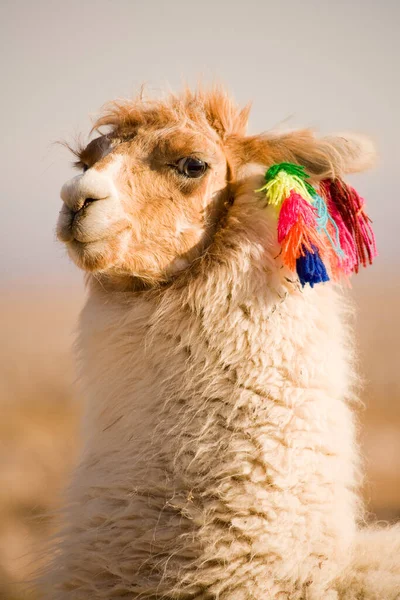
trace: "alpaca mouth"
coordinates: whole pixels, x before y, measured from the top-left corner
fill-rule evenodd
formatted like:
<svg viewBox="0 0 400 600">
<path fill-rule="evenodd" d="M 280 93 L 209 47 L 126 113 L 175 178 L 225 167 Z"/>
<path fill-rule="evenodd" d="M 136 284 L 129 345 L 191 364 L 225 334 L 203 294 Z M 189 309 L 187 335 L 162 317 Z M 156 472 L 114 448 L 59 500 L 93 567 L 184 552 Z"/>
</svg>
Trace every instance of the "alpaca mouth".
<svg viewBox="0 0 400 600">
<path fill-rule="evenodd" d="M 100 238 L 83 240 L 79 238 L 84 236 L 82 236 L 84 210 L 83 206 L 80 210 L 75 212 L 64 206 L 63 205 L 59 218 L 57 226 L 57 236 L 60 241 L 66 243 L 76 242 L 85 243 L 89 243 L 99 241 Z"/>
<path fill-rule="evenodd" d="M 84 240 L 79 239 L 79 235 L 74 234 L 71 230 L 70 238 L 65 243 L 73 245 L 80 248 L 89 247 L 92 245 L 110 242 L 115 239 L 115 238 L 129 229 L 128 225 L 124 227 L 117 231 L 112 233 L 112 235 L 107 235 L 96 238 Z"/>
<path fill-rule="evenodd" d="M 83 242 L 73 237 L 70 241 L 66 242 L 73 247 L 82 249 L 85 248 L 98 244 L 104 243 L 110 240 L 112 238 L 100 238 L 95 240 L 87 241 Z"/>
<path fill-rule="evenodd" d="M 78 244 L 82 247 L 88 245 L 100 242 L 105 242 L 114 238 L 130 227 L 125 218 L 121 218 L 113 219 L 109 217 L 104 218 L 94 211 L 87 215 L 88 205 L 83 206 L 80 210 L 76 212 L 72 211 L 64 205 L 61 209 L 57 226 L 57 236 L 60 241 L 67 244 Z"/>
</svg>

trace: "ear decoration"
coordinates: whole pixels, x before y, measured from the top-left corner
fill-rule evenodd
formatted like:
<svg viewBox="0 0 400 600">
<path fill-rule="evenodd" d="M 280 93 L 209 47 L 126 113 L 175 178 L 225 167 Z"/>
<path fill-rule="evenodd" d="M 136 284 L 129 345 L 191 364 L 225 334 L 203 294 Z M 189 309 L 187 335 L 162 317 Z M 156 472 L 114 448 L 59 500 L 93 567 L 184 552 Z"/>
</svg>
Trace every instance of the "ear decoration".
<svg viewBox="0 0 400 600">
<path fill-rule="evenodd" d="M 269 204 L 276 208 L 278 215 L 278 241 L 282 247 L 281 260 L 291 271 L 296 271 L 302 286 L 309 282 L 311 287 L 318 283 L 332 279 L 337 281 L 342 275 L 348 276 L 353 272 L 358 272 L 360 265 L 367 266 L 377 254 L 374 236 L 369 219 L 364 210 L 364 201 L 352 187 L 348 186 L 340 179 L 322 181 L 318 191 L 307 181 L 309 177 L 303 166 L 290 163 L 280 163 L 269 168 L 265 176 L 266 184 L 259 191 L 265 192 Z"/>
</svg>

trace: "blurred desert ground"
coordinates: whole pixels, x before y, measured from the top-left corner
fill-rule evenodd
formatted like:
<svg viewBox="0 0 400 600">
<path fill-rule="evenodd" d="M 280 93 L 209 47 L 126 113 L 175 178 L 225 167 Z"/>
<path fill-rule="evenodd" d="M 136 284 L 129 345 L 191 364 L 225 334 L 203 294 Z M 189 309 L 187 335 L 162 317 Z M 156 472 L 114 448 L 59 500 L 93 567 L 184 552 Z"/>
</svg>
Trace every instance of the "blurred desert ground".
<svg viewBox="0 0 400 600">
<path fill-rule="evenodd" d="M 59 504 L 61 491 L 66 482 L 79 445 L 79 422 L 83 401 L 78 395 L 74 381 L 71 347 L 76 319 L 84 298 L 83 288 L 74 284 L 69 287 L 46 287 L 41 290 L 24 285 L 2 291 L 0 303 L 0 402 L 1 408 L 0 435 L 0 600 L 27 597 L 23 589 L 15 582 L 29 578 L 33 568 L 39 564 L 41 547 L 54 527 L 53 512 Z M 400 401 L 398 336 L 400 331 L 399 310 L 400 282 L 392 280 L 391 274 L 372 277 L 371 271 L 360 276 L 351 293 L 357 306 L 356 333 L 359 346 L 359 369 L 365 380 L 362 397 L 365 407 L 359 410 L 360 440 L 365 457 L 366 475 L 364 494 L 371 517 L 392 521 L 400 517 Z"/>
</svg>

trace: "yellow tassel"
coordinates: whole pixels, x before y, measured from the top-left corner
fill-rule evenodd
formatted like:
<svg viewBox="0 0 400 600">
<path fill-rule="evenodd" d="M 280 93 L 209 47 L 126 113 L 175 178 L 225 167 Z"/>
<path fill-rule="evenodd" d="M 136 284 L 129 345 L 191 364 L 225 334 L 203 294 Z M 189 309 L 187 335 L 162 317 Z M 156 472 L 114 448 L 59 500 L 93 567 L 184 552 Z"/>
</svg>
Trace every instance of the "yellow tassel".
<svg viewBox="0 0 400 600">
<path fill-rule="evenodd" d="M 269 203 L 279 210 L 285 199 L 289 197 L 292 190 L 301 196 L 311 204 L 312 204 L 313 200 L 304 182 L 301 178 L 289 174 L 283 170 L 280 170 L 274 178 L 269 181 L 261 188 L 256 192 L 265 192 Z"/>
</svg>

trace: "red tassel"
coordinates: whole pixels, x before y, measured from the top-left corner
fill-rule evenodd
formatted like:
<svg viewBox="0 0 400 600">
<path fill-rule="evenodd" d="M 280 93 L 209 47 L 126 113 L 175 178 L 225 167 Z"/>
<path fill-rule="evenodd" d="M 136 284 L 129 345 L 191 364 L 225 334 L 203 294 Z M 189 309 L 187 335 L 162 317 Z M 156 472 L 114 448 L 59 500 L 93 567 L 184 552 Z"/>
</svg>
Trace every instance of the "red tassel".
<svg viewBox="0 0 400 600">
<path fill-rule="evenodd" d="M 365 267 L 373 261 L 377 254 L 375 239 L 371 224 L 371 220 L 364 210 L 364 201 L 352 187 L 347 185 L 340 179 L 333 180 L 324 180 L 321 184 L 321 190 L 328 202 L 331 201 L 330 211 L 343 235 L 346 235 L 338 222 L 334 213 L 336 208 L 346 229 L 350 233 L 355 245 L 356 255 L 352 260 L 350 251 L 350 263 L 354 263 L 352 268 L 357 274 L 360 265 Z M 349 243 L 349 237 L 346 242 Z"/>
<path fill-rule="evenodd" d="M 339 233 L 339 243 L 344 255 L 343 258 L 332 254 L 331 267 L 334 272 L 334 279 L 339 280 L 341 274 L 348 276 L 354 271 L 358 262 L 356 245 L 352 235 L 346 226 L 338 209 L 332 198 L 330 191 L 330 181 L 326 180 L 321 182 L 320 187 L 321 194 L 325 200 L 330 214 L 337 226 Z M 334 235 L 333 231 L 330 235 Z"/>
</svg>

